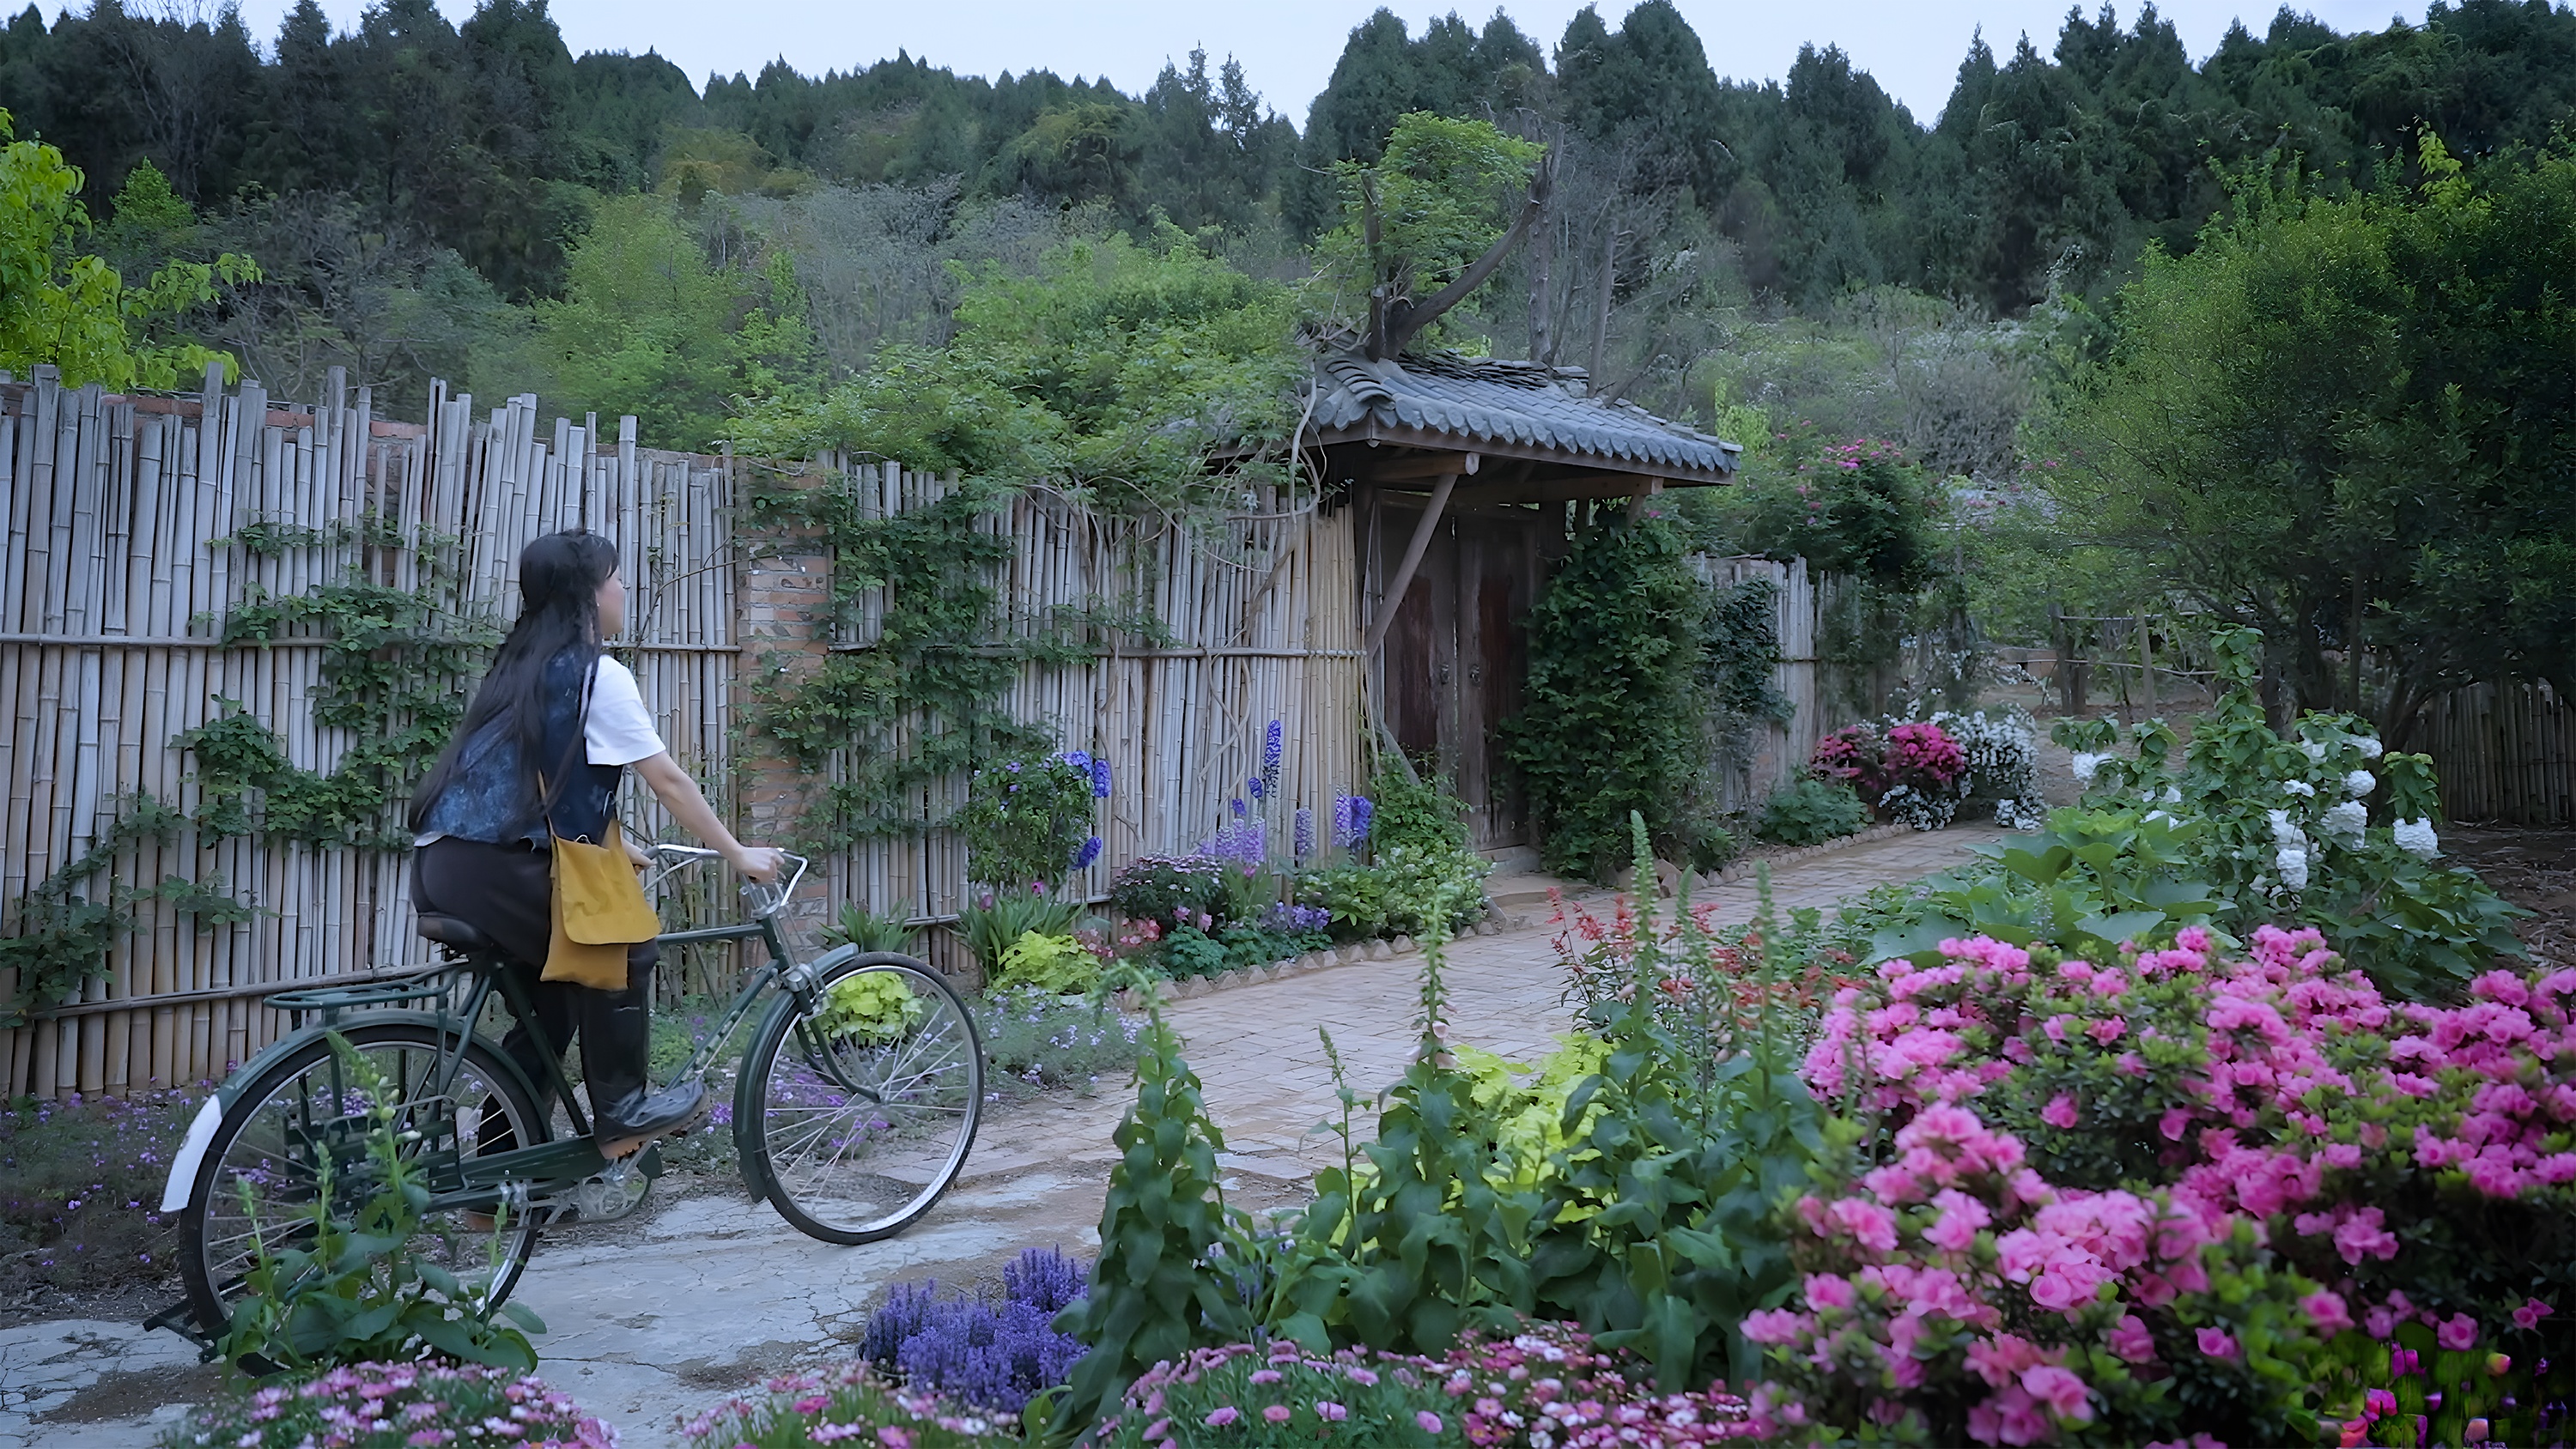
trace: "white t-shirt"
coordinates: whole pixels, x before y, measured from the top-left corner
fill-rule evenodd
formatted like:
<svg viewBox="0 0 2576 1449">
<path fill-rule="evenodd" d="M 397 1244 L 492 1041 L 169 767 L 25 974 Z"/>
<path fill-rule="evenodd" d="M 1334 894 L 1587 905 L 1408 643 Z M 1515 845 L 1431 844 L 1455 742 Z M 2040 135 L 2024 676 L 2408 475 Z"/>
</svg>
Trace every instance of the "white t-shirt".
<svg viewBox="0 0 2576 1449">
<path fill-rule="evenodd" d="M 626 766 L 665 752 L 666 748 L 641 697 L 637 680 L 625 665 L 603 654 L 596 663 L 585 729 L 587 763 L 598 766 Z"/>
</svg>

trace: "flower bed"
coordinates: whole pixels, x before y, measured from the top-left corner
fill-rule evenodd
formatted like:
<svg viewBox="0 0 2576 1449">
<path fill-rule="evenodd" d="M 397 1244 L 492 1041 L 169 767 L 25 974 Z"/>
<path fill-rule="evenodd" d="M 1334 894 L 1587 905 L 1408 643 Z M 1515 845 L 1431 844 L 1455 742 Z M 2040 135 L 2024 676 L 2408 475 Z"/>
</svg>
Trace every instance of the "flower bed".
<svg viewBox="0 0 2576 1449">
<path fill-rule="evenodd" d="M 1602 1350 L 1569 1325 L 1538 1322 L 1514 1335 L 1489 1339 L 1471 1335 L 1443 1359 L 1350 1349 L 1325 1357 L 1282 1341 L 1263 1349 L 1245 1343 L 1200 1350 L 1181 1361 L 1160 1364 L 1139 1378 L 1097 1440 L 1101 1446 L 1264 1445 L 1310 1444 L 1492 1446 L 1496 1449 L 1597 1449 L 1640 1444 L 1684 1446 L 1754 1438 L 1769 1427 L 1744 1399 L 1715 1386 L 1706 1391 L 1661 1393 L 1648 1386 L 1645 1366 L 1633 1356 Z"/>
<path fill-rule="evenodd" d="M 2462 1442 L 2471 1424 L 2524 1443 L 2567 1392 L 2566 1350 L 2549 1302 L 2576 1279 L 2576 970 L 2481 975 L 2464 1006 L 2393 1004 L 2310 931 L 2261 927 L 2238 957 L 2204 929 L 2185 928 L 2174 946 L 2095 963 L 1982 938 L 1944 944 L 1938 964 L 1888 961 L 1874 984 L 1842 993 L 1804 1067 L 1813 1090 L 1883 1130 L 1854 1150 L 1840 1186 L 1801 1200 L 1803 1289 L 1792 1307 L 1747 1321 L 1747 1335 L 1778 1346 L 1786 1413 L 1855 1426 L 1862 1418 L 1988 1442 L 2050 1443 L 2060 1436 L 2170 1438 L 2205 1430 L 2237 1443 L 2303 1437 L 2312 1392 L 2348 1443 Z"/>
<path fill-rule="evenodd" d="M 331 1449 L 435 1449 L 439 1446 L 514 1444 L 533 1449 L 614 1449 L 616 1432 L 535 1377 L 486 1367 L 370 1362 L 335 1368 L 302 1384 L 261 1387 L 196 1412 L 162 1435 L 163 1449 L 294 1449 L 298 1446 L 327 1446 Z"/>
<path fill-rule="evenodd" d="M 682 1426 L 694 1449 L 812 1449 L 846 1442 L 858 1449 L 949 1449 L 1017 1438 L 1017 1421 L 960 1408 L 932 1396 L 887 1385 L 868 1362 L 857 1359 L 820 1372 L 782 1375 L 765 1381 L 758 1395 L 737 1395 Z"/>
<path fill-rule="evenodd" d="M 174 1269 L 175 1225 L 157 1210 L 169 1164 L 203 1098 L 203 1091 L 43 1101 L 0 1110 L 0 1290 L 14 1292 L 33 1283 L 62 1288 L 103 1288 L 164 1279 Z"/>
</svg>

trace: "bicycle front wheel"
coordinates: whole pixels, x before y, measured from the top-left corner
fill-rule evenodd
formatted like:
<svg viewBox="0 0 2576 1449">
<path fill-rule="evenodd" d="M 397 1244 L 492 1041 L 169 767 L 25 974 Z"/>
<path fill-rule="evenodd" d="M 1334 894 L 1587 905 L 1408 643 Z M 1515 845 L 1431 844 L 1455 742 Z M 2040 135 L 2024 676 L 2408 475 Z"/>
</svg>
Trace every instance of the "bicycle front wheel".
<svg viewBox="0 0 2576 1449">
<path fill-rule="evenodd" d="M 410 1135 L 402 1152 L 428 1178 L 461 1157 L 543 1143 L 549 1127 L 517 1073 L 486 1042 L 469 1039 L 459 1055 L 456 1037 L 419 1022 L 357 1023 L 339 1032 L 361 1069 L 318 1033 L 249 1082 L 222 1118 L 197 1175 L 182 1223 L 182 1271 L 193 1316 L 208 1339 L 221 1337 L 258 1251 L 300 1246 L 310 1237 L 310 1215 L 327 1180 L 334 1214 L 346 1220 L 379 1184 L 366 1148 L 377 1098 L 393 1108 L 393 1130 Z M 496 1305 L 507 1297 L 534 1247 L 537 1224 L 531 1213 L 510 1217 L 445 1207 L 428 1213 L 404 1251 L 451 1272 L 468 1290 Z"/>
<path fill-rule="evenodd" d="M 745 1174 L 793 1226 L 817 1239 L 844 1244 L 866 1243 L 897 1233 L 927 1213 L 961 1173 L 977 1130 L 984 1098 L 984 1058 L 974 1023 L 958 993 L 924 963 L 898 955 L 873 953 L 832 969 L 818 980 L 808 1009 L 790 994 L 773 1006 L 751 1048 L 737 1088 L 734 1129 Z"/>
</svg>

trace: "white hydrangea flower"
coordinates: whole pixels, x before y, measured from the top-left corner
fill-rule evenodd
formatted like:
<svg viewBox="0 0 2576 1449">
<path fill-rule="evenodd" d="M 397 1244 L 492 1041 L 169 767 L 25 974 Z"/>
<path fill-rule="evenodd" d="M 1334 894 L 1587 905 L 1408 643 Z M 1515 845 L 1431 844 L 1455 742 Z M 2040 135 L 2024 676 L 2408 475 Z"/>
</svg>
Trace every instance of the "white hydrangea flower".
<svg viewBox="0 0 2576 1449">
<path fill-rule="evenodd" d="M 2312 798 L 2316 793 L 2313 786 L 2304 781 L 2296 780 L 2287 780 L 2282 782 L 2281 787 L 2285 792 L 2305 798 Z"/>
<path fill-rule="evenodd" d="M 2300 827 L 2291 820 L 2289 812 L 2283 809 L 2274 809 L 2266 812 L 2276 844 L 2296 844 L 2304 848 L 2306 838 Z"/>
<path fill-rule="evenodd" d="M 2291 892 L 2305 891 L 2309 882 L 2309 852 L 2304 846 L 2283 844 L 2276 853 L 2274 864 L 2280 876 L 2282 888 Z"/>
<path fill-rule="evenodd" d="M 2322 760 L 2326 752 L 2326 746 L 2321 742 L 2311 740 L 2302 742 L 2302 748 L 2311 760 Z"/>
<path fill-rule="evenodd" d="M 2355 798 L 2367 796 L 2376 788 L 2377 781 L 2370 771 L 2363 769 L 2355 769 L 2345 776 L 2344 787 L 2347 794 Z"/>
<path fill-rule="evenodd" d="M 2438 836 L 2429 818 L 2396 821 L 2393 827 L 2394 842 L 2399 848 L 2420 859 L 2429 860 L 2439 854 Z"/>
<path fill-rule="evenodd" d="M 2324 812 L 2320 826 L 2327 838 L 2348 849 L 2360 849 L 2364 843 L 2367 821 L 2367 809 L 2360 801 L 2351 800 L 2334 805 Z"/>
<path fill-rule="evenodd" d="M 2381 741 L 2375 737 L 2367 736 L 2357 736 L 2352 741 L 2365 759 L 2379 759 L 2383 753 L 2383 746 Z"/>
<path fill-rule="evenodd" d="M 2079 752 L 2071 756 L 2070 764 L 2075 779 L 2081 785 L 2090 787 L 2101 765 L 2111 757 L 2105 753 Z"/>
</svg>

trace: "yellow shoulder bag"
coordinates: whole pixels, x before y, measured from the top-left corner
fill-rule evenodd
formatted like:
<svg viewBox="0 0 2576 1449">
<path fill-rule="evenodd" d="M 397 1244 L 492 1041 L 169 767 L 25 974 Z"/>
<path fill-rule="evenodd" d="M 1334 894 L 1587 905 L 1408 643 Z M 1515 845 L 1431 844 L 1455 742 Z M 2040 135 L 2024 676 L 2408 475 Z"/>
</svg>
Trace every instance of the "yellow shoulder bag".
<svg viewBox="0 0 2576 1449">
<path fill-rule="evenodd" d="M 600 990 L 621 991 L 628 985 L 627 947 L 652 939 L 660 933 L 660 919 L 643 892 L 637 866 L 624 852 L 615 818 L 608 820 L 599 843 L 563 837 L 553 830 L 549 812 L 548 824 L 552 854 L 552 928 L 548 954 L 541 980 L 567 981 Z"/>
</svg>

